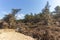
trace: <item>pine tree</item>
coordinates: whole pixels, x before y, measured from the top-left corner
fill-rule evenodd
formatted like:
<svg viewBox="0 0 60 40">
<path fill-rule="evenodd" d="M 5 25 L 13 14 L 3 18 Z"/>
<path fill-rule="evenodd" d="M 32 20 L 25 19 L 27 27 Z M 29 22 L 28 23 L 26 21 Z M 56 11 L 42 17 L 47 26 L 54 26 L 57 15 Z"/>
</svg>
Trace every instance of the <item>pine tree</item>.
<svg viewBox="0 0 60 40">
<path fill-rule="evenodd" d="M 60 14 L 60 6 L 56 6 L 55 9 L 55 13 Z"/>
<path fill-rule="evenodd" d="M 54 13 L 56 13 L 54 16 L 55 19 L 59 19 L 60 17 L 60 6 L 56 6 L 55 9 Z"/>
<path fill-rule="evenodd" d="M 26 14 L 24 20 L 25 18 L 25 22 L 32 22 L 34 17 L 32 13 L 29 15 L 30 14 Z"/>
<path fill-rule="evenodd" d="M 51 14 L 49 10 L 49 6 L 50 8 L 49 3 L 48 1 L 45 7 L 42 11 L 44 19 L 47 25 L 51 25 L 52 17 L 51 19 Z"/>
<path fill-rule="evenodd" d="M 18 9 L 13 9 L 11 14 L 6 15 L 3 19 L 5 21 L 9 24 L 9 28 L 15 28 L 16 24 L 16 22 L 15 13 L 16 15 L 19 10 L 20 9 Z"/>
</svg>

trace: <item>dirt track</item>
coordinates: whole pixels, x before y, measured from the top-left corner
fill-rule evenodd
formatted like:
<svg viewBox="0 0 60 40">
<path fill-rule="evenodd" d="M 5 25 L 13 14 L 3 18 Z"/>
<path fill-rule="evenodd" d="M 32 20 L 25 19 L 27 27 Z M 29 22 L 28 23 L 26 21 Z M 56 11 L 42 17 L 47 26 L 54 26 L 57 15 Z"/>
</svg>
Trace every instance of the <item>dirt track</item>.
<svg viewBox="0 0 60 40">
<path fill-rule="evenodd" d="M 34 39 L 28 36 L 23 35 L 25 34 L 18 33 L 13 30 L 7 30 L 9 29 L 5 30 L 3 29 L 1 30 L 0 31 L 0 40 L 34 40 Z"/>
</svg>

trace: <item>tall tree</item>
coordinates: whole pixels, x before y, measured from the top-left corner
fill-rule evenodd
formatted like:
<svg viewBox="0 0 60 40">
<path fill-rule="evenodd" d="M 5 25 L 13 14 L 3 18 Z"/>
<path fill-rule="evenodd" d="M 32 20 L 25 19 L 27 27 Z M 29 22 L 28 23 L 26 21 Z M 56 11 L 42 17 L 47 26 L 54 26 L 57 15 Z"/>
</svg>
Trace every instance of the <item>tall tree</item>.
<svg viewBox="0 0 60 40">
<path fill-rule="evenodd" d="M 48 1 L 45 7 L 42 11 L 44 19 L 47 24 L 47 25 L 51 25 L 51 20 L 52 22 L 51 18 L 51 15 L 49 14 L 51 14 L 49 10 L 50 4 L 49 6 L 49 2 Z"/>
<path fill-rule="evenodd" d="M 28 22 L 32 22 L 32 21 L 34 17 L 32 13 L 30 15 L 28 14 L 25 15 L 25 21 Z"/>
<path fill-rule="evenodd" d="M 12 15 L 14 15 L 14 16 L 22 9 L 12 9 Z"/>
<path fill-rule="evenodd" d="M 15 22 L 16 18 L 15 20 L 15 14 L 17 14 L 17 12 L 21 9 L 13 9 L 11 14 L 6 15 L 3 19 L 5 21 L 9 24 L 9 28 L 15 28 L 16 24 L 16 20 Z"/>
<path fill-rule="evenodd" d="M 56 6 L 55 9 L 54 13 L 56 13 L 54 16 L 55 20 L 56 19 L 60 18 L 60 6 Z"/>
<path fill-rule="evenodd" d="M 59 15 L 60 11 L 60 6 L 56 6 L 55 9 L 55 13 L 58 13 Z"/>
</svg>

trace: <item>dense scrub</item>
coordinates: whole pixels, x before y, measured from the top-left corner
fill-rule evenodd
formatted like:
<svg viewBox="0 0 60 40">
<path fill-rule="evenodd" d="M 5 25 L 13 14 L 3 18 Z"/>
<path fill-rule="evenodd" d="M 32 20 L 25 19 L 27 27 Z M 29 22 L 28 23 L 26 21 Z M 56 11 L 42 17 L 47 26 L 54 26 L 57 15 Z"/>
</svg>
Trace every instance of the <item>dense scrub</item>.
<svg viewBox="0 0 60 40">
<path fill-rule="evenodd" d="M 45 7 L 42 11 L 42 12 L 38 14 L 34 14 L 34 16 L 32 12 L 29 16 L 29 14 L 26 14 L 24 19 L 16 20 L 15 16 L 20 9 L 13 9 L 11 14 L 6 15 L 0 22 L 0 28 L 3 29 L 3 28 L 6 29 L 6 28 L 9 29 L 16 29 L 16 31 L 24 34 L 32 37 L 38 40 L 60 40 L 60 33 L 59 35 L 60 31 L 60 14 L 59 16 L 60 12 L 60 6 L 58 6 L 54 9 L 56 10 L 52 12 L 49 11 L 49 6 L 50 8 L 48 1 Z M 57 14 L 52 14 L 55 13 Z"/>
</svg>

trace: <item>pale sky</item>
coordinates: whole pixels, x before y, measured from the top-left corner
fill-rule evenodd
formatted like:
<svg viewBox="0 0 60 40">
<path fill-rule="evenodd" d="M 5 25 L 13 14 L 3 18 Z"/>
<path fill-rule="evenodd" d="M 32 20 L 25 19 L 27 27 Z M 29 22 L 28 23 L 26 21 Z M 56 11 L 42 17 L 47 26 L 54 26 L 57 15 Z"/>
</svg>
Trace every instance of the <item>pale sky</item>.
<svg viewBox="0 0 60 40">
<path fill-rule="evenodd" d="M 47 1 L 49 1 L 49 3 L 51 7 L 50 6 L 50 11 L 54 11 L 54 9 L 58 4 L 60 7 L 60 0 L 0 0 L 0 19 L 4 17 L 4 15 L 8 14 L 9 13 L 10 13 L 12 8 L 18 8 L 22 9 L 17 15 L 17 19 L 22 18 L 24 18 L 24 15 L 27 14 L 32 13 L 30 12 L 34 13 L 38 13 L 42 11 L 41 10 L 45 7 Z"/>
</svg>

